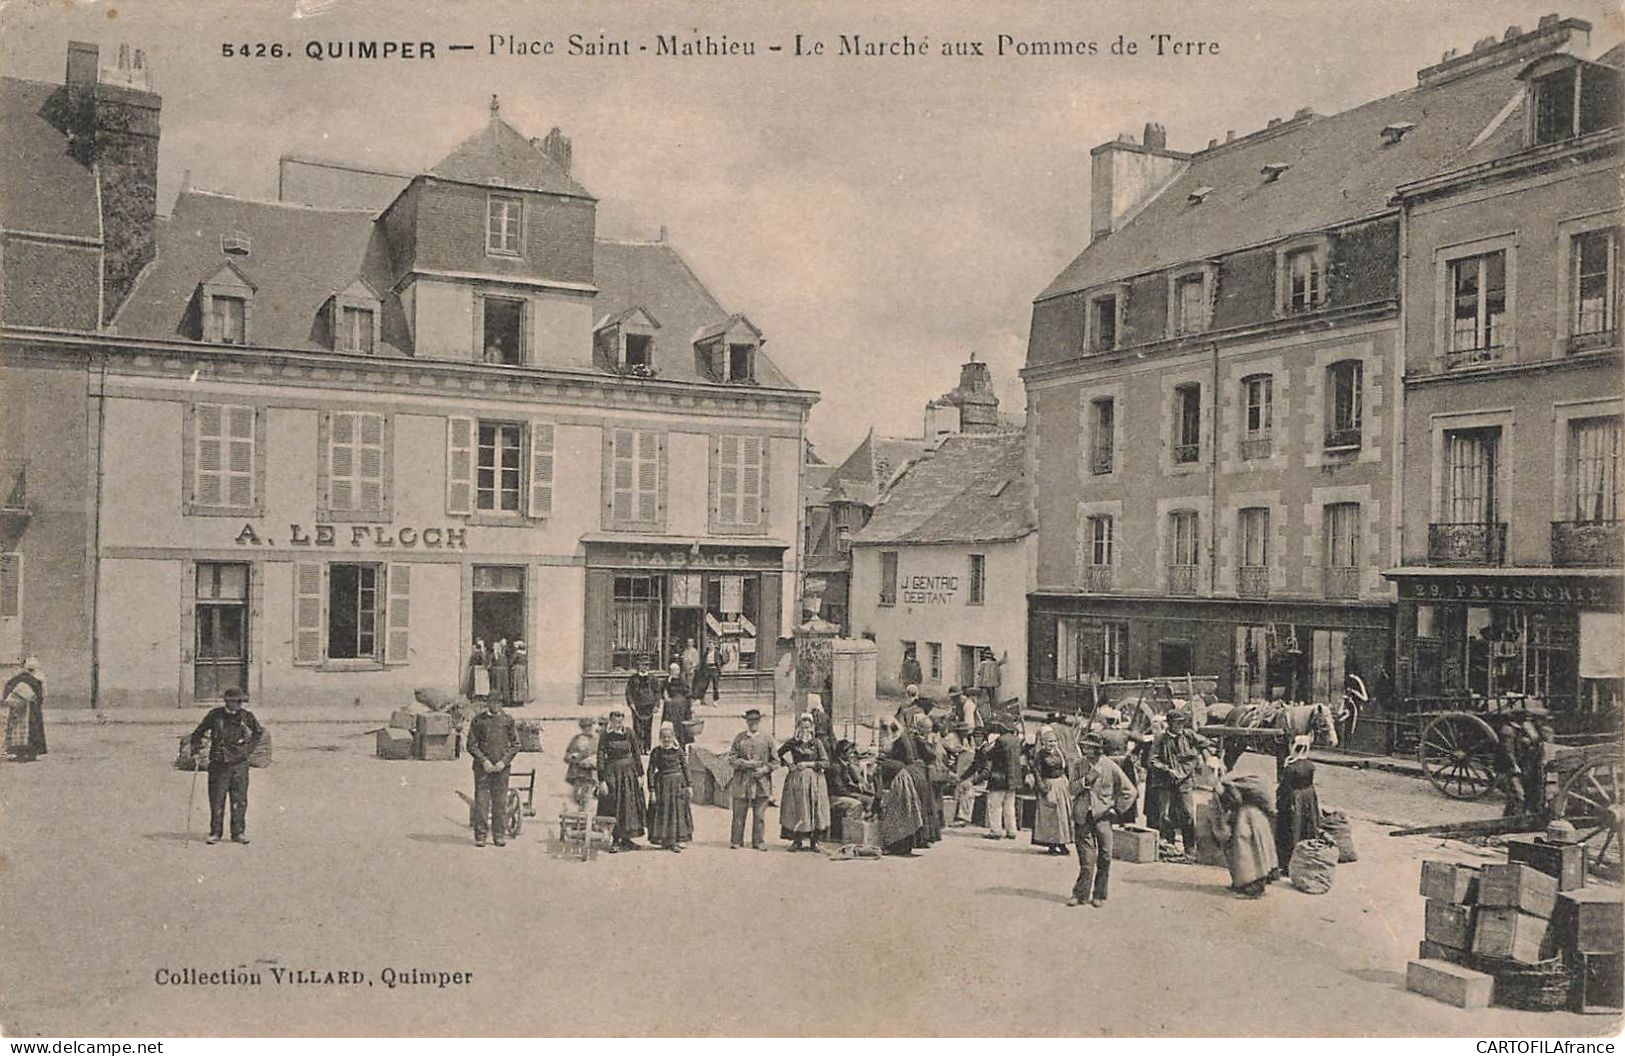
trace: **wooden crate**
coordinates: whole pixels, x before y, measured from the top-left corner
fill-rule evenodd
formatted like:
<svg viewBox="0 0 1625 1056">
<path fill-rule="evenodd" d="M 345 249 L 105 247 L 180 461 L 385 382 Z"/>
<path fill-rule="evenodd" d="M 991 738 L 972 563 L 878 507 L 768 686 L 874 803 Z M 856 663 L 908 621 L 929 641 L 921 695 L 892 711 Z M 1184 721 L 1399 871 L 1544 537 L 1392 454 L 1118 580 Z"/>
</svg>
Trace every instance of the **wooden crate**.
<svg viewBox="0 0 1625 1056">
<path fill-rule="evenodd" d="M 416 730 L 419 735 L 425 737 L 445 736 L 452 732 L 452 720 L 449 714 L 437 712 L 419 713 L 416 718 Z"/>
<path fill-rule="evenodd" d="M 1625 951 L 1625 906 L 1620 889 L 1592 886 L 1561 893 L 1558 900 L 1558 909 L 1553 921 L 1559 947 L 1566 953 L 1589 954 L 1619 954 Z"/>
<path fill-rule="evenodd" d="M 1441 960 L 1459 964 L 1467 964 L 1471 956 L 1467 949 L 1451 947 L 1424 939 L 1419 941 L 1418 950 L 1418 959 L 1429 960 Z"/>
<path fill-rule="evenodd" d="M 1476 901 L 1479 872 L 1477 867 L 1446 861 L 1423 861 L 1422 866 L 1420 892 L 1426 898 L 1443 902 L 1461 904 L 1470 904 Z"/>
<path fill-rule="evenodd" d="M 1498 958 L 1532 965 L 1550 958 L 1555 952 L 1550 920 L 1509 907 L 1488 907 L 1480 904 L 1477 908 L 1473 929 L 1472 953 L 1479 956 Z"/>
<path fill-rule="evenodd" d="M 379 758 L 391 760 L 407 760 L 413 757 L 414 738 L 407 730 L 392 726 L 377 731 L 376 753 Z"/>
<path fill-rule="evenodd" d="M 1115 860 L 1136 863 L 1154 863 L 1157 859 L 1158 833 L 1152 829 L 1136 825 L 1118 825 L 1113 828 L 1112 855 Z"/>
<path fill-rule="evenodd" d="M 1589 1014 L 1619 1014 L 1622 1010 L 1622 986 L 1625 982 L 1625 966 L 1619 953 L 1604 954 L 1579 954 L 1575 975 L 1575 988 L 1572 1007 L 1576 1011 Z"/>
<path fill-rule="evenodd" d="M 1580 843 L 1553 844 L 1537 837 L 1514 835 L 1506 838 L 1508 863 L 1525 864 L 1557 879 L 1559 891 L 1569 891 L 1585 887 L 1587 847 Z"/>
<path fill-rule="evenodd" d="M 397 709 L 391 714 L 390 726 L 410 732 L 416 730 L 416 718 L 418 713 L 409 709 Z"/>
<path fill-rule="evenodd" d="M 1489 1005 L 1493 981 L 1491 976 L 1448 961 L 1420 959 L 1407 962 L 1406 989 L 1464 1009 L 1485 1008 Z"/>
<path fill-rule="evenodd" d="M 1477 902 L 1480 906 L 1514 908 L 1541 918 L 1550 918 L 1556 908 L 1558 885 L 1557 879 L 1529 866 L 1518 864 L 1489 864 L 1482 869 L 1478 890 Z"/>
<path fill-rule="evenodd" d="M 1425 936 L 1428 941 L 1464 951 L 1472 946 L 1473 907 L 1429 898 L 1426 902 L 1425 913 Z"/>
<path fill-rule="evenodd" d="M 428 761 L 448 761 L 456 758 L 456 749 L 452 734 L 444 735 L 428 735 L 419 737 L 418 758 Z"/>
</svg>

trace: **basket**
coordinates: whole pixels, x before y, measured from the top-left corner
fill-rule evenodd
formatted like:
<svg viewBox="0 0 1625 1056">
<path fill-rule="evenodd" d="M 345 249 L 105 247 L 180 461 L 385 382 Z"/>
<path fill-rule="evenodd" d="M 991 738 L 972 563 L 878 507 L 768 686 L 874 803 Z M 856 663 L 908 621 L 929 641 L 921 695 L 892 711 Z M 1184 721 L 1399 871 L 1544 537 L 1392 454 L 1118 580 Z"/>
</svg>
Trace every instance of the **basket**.
<svg viewBox="0 0 1625 1056">
<path fill-rule="evenodd" d="M 702 717 L 683 721 L 682 725 L 686 733 L 693 737 L 700 735 L 704 731 L 705 725 L 705 721 Z"/>
<path fill-rule="evenodd" d="M 516 724 L 516 731 L 518 739 L 518 750 L 522 752 L 542 752 L 541 735 L 542 724 L 540 719 L 520 719 Z"/>
<path fill-rule="evenodd" d="M 1470 966 L 1494 977 L 1492 1004 L 1525 1011 L 1557 1011 L 1569 1007 L 1574 989 L 1574 973 L 1561 957 L 1530 965 L 1495 957 L 1474 956 Z"/>
</svg>

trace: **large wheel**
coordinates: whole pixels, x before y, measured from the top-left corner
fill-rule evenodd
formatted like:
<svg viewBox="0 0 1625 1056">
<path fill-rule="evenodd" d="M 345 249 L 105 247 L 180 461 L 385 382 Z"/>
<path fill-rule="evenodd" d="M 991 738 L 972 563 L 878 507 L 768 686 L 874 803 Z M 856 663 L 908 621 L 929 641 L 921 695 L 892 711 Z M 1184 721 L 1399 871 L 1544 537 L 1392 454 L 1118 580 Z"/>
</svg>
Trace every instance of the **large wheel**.
<svg viewBox="0 0 1625 1056">
<path fill-rule="evenodd" d="M 1622 788 L 1625 778 L 1621 761 L 1617 758 L 1590 762 L 1563 780 L 1551 805 L 1552 816 L 1569 821 L 1576 829 L 1578 838 L 1588 846 L 1588 859 L 1602 871 L 1618 877 L 1621 863 L 1622 814 Z"/>
<path fill-rule="evenodd" d="M 1475 715 L 1457 712 L 1439 715 L 1428 722 L 1423 729 L 1418 748 L 1418 758 L 1430 781 L 1444 794 L 1456 799 L 1475 800 L 1487 795 L 1495 785 L 1494 763 L 1497 747 L 1497 736 L 1488 724 Z"/>
<path fill-rule="evenodd" d="M 506 807 L 508 826 L 508 836 L 517 838 L 520 834 L 523 824 L 523 816 L 522 803 L 517 791 L 509 790 L 506 799 Z"/>
</svg>

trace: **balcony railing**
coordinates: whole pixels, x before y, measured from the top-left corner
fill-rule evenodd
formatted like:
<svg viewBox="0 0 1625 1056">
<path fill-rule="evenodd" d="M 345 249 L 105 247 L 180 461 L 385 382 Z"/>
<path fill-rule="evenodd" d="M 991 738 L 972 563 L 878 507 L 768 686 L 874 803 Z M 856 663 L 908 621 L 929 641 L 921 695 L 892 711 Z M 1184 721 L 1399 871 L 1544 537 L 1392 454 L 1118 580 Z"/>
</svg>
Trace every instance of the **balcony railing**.
<svg viewBox="0 0 1625 1056">
<path fill-rule="evenodd" d="M 1360 594 L 1362 571 L 1359 567 L 1330 567 L 1325 570 L 1324 593 L 1327 598 L 1348 599 L 1358 598 Z"/>
<path fill-rule="evenodd" d="M 1104 475 L 1113 472 L 1114 456 L 1112 450 L 1094 451 L 1091 460 L 1091 472 L 1095 475 Z"/>
<path fill-rule="evenodd" d="M 1323 446 L 1327 449 L 1344 449 L 1359 448 L 1362 443 L 1362 429 L 1358 426 L 1328 429 L 1325 433 Z"/>
<path fill-rule="evenodd" d="M 1625 564 L 1625 535 L 1619 520 L 1602 521 L 1575 521 L 1553 522 L 1551 526 L 1551 544 L 1553 564 L 1560 567 L 1605 567 L 1618 568 Z"/>
<path fill-rule="evenodd" d="M 1107 593 L 1113 591 L 1114 567 L 1110 565 L 1090 565 L 1085 567 L 1085 589 L 1090 592 Z"/>
<path fill-rule="evenodd" d="M 1428 550 L 1429 563 L 1439 565 L 1476 566 L 1499 566 L 1505 562 L 1506 522 L 1469 523 L 1434 523 L 1429 525 Z"/>
<path fill-rule="evenodd" d="M 1184 595 L 1188 596 L 1197 594 L 1198 566 L 1194 565 L 1175 565 L 1167 567 L 1167 590 L 1170 595 Z"/>
<path fill-rule="evenodd" d="M 1198 462 L 1200 458 L 1200 443 L 1190 443 L 1188 444 L 1175 444 L 1173 448 L 1173 459 L 1176 464 L 1189 464 Z"/>
<path fill-rule="evenodd" d="M 1465 349 L 1447 352 L 1442 356 L 1445 370 L 1459 369 L 1464 367 L 1496 362 L 1501 358 L 1502 347 L 1498 346 L 1484 348 Z"/>
<path fill-rule="evenodd" d="M 1269 593 L 1269 566 L 1243 566 L 1238 569 L 1238 596 L 1257 598 L 1267 597 Z"/>
<path fill-rule="evenodd" d="M 1267 433 L 1262 434 L 1246 434 L 1241 443 L 1241 457 L 1245 460 L 1269 458 L 1272 451 L 1272 436 Z"/>
</svg>

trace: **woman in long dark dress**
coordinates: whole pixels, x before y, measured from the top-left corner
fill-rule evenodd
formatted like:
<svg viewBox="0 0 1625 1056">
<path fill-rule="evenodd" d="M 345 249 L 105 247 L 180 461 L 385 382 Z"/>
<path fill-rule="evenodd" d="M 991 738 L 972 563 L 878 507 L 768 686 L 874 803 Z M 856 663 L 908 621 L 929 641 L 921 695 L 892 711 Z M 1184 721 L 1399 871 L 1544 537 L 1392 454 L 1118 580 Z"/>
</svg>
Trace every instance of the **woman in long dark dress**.
<svg viewBox="0 0 1625 1056">
<path fill-rule="evenodd" d="M 0 693 L 0 700 L 7 709 L 5 741 L 6 751 L 17 761 L 32 761 L 47 752 L 42 710 L 44 695 L 42 668 L 38 660 L 30 655 L 25 662 L 23 670 L 9 679 Z"/>
<path fill-rule="evenodd" d="M 645 825 L 641 751 L 635 736 L 625 727 L 625 713 L 619 709 L 610 711 L 607 728 L 599 737 L 598 754 L 599 793 L 597 815 L 616 818 L 610 852 L 636 848 L 635 838 L 644 835 Z"/>
<path fill-rule="evenodd" d="M 926 807 L 921 802 L 914 782 L 908 775 L 908 766 L 916 761 L 911 738 L 903 732 L 896 719 L 888 717 L 881 720 L 881 749 L 877 761 L 882 789 L 880 797 L 880 840 L 885 854 L 912 858 L 916 844 L 923 844 Z"/>
<path fill-rule="evenodd" d="M 1313 785 L 1315 769 L 1313 763 L 1306 758 L 1287 763 L 1276 791 L 1276 814 L 1274 826 L 1276 852 L 1280 870 L 1288 869 L 1294 847 L 1301 841 L 1319 836 L 1321 815 L 1317 791 Z"/>
<path fill-rule="evenodd" d="M 663 690 L 662 703 L 663 721 L 671 724 L 679 747 L 686 747 L 694 738 L 686 726 L 691 717 L 691 707 L 687 687 L 682 679 L 679 664 L 672 664 L 673 672 L 669 676 Z"/>
<path fill-rule="evenodd" d="M 781 837 L 791 841 L 790 851 L 801 851 L 806 840 L 811 850 L 818 850 L 818 841 L 826 836 L 830 826 L 830 804 L 824 771 L 830 761 L 824 747 L 815 734 L 815 725 L 811 716 L 804 714 L 799 718 L 796 734 L 779 748 L 777 756 L 787 769 L 779 806 Z"/>
<path fill-rule="evenodd" d="M 679 744 L 672 722 L 663 722 L 660 728 L 660 744 L 649 753 L 649 782 L 651 798 L 649 817 L 650 841 L 658 846 L 680 853 L 692 839 L 693 831 L 690 781 L 685 749 Z"/>
</svg>

